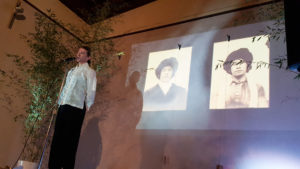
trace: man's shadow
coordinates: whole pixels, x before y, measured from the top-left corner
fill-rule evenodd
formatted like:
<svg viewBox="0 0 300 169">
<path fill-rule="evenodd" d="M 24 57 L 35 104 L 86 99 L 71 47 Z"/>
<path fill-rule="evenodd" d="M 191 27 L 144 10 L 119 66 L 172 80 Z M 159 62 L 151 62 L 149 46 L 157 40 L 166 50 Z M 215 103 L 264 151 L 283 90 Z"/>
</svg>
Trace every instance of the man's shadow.
<svg viewBox="0 0 300 169">
<path fill-rule="evenodd" d="M 126 88 L 125 86 L 123 97 L 124 99 L 124 103 L 125 107 L 123 107 L 124 112 L 123 113 L 127 118 L 128 122 L 126 123 L 128 124 L 127 126 L 129 130 L 133 131 L 136 129 L 136 125 L 137 125 L 141 117 L 142 110 L 143 106 L 143 97 L 141 91 L 137 89 L 137 84 L 140 79 L 140 74 L 138 71 L 134 71 L 129 78 L 129 84 Z"/>
<path fill-rule="evenodd" d="M 108 101 L 100 98 L 96 100 L 95 104 L 91 112 L 96 111 L 101 113 L 91 114 L 87 119 L 87 125 L 83 128 L 77 152 L 76 161 L 76 169 L 94 169 L 100 166 L 101 160 L 103 153 L 103 149 L 102 138 L 99 123 L 105 120 L 109 120 L 108 114 L 115 113 L 113 107 L 117 107 L 118 111 L 123 111 L 121 115 L 124 115 L 122 128 L 126 129 L 124 132 L 128 135 L 132 134 L 135 130 L 137 124 L 140 119 L 143 105 L 143 98 L 141 93 L 138 89 L 136 85 L 140 78 L 140 73 L 136 71 L 131 74 L 129 81 L 129 85 L 120 90 L 123 92 L 115 99 Z M 118 127 L 117 125 L 113 127 Z"/>
<path fill-rule="evenodd" d="M 98 124 L 100 120 L 100 118 L 95 116 L 88 121 L 88 123 L 81 136 L 80 141 L 77 152 L 77 156 L 76 163 L 76 168 L 81 169 L 81 168 L 88 169 L 95 169 L 98 165 L 100 163 L 102 151 L 102 139 L 99 128 Z"/>
</svg>

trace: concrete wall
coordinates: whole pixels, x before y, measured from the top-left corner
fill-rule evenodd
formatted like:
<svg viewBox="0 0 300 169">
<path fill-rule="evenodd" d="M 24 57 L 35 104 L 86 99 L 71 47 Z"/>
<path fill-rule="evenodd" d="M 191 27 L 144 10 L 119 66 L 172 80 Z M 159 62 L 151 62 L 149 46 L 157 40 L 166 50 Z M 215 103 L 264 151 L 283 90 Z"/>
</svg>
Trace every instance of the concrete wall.
<svg viewBox="0 0 300 169">
<path fill-rule="evenodd" d="M 115 36 L 142 30 L 178 22 L 187 20 L 199 17 L 222 12 L 251 5 L 258 4 L 270 1 L 268 0 L 254 0 L 250 1 L 244 0 L 211 0 L 207 1 L 203 0 L 191 0 L 187 1 L 177 0 L 158 0 L 134 10 L 129 11 L 118 16 L 112 19 L 120 22 L 115 22 L 112 26 L 115 31 L 109 36 Z"/>
<path fill-rule="evenodd" d="M 129 33 L 142 30 L 160 26 L 191 19 L 198 17 L 204 16 L 217 13 L 226 11 L 251 5 L 260 4 L 271 0 L 212 0 L 208 1 L 202 0 L 191 0 L 187 1 L 177 0 L 158 0 L 151 3 L 145 5 L 139 8 L 129 11 L 117 16 L 111 18 L 112 28 L 115 30 L 107 37 L 111 37 Z M 78 17 L 67 8 L 62 3 L 57 0 L 49 0 L 45 1 L 33 0 L 27 0 L 29 2 L 42 11 L 47 14 L 47 9 L 51 9 L 56 14 L 57 18 L 65 23 L 69 23 L 75 25 L 80 28 L 84 27 L 88 29 L 94 26 L 86 24 L 83 20 Z"/>
<path fill-rule="evenodd" d="M 202 30 L 192 29 L 186 30 L 173 27 L 119 38 L 114 40 L 118 49 L 125 52 L 125 56 L 115 62 L 121 68 L 114 75 L 106 87 L 97 93 L 95 104 L 87 115 L 83 126 L 81 139 L 78 151 L 76 168 L 81 169 L 97 168 L 110 169 L 152 169 L 168 168 L 172 169 L 215 168 L 220 162 L 227 169 L 248 169 L 245 163 L 254 159 L 272 155 L 278 159 L 299 159 L 299 144 L 300 136 L 298 131 L 258 131 L 252 130 L 248 131 L 228 130 L 136 130 L 135 127 L 141 117 L 142 107 L 142 94 L 135 85 L 136 81 L 144 74 L 133 75 L 131 85 L 125 86 L 126 79 L 128 72 L 128 67 L 132 54 L 131 48 L 132 44 L 147 42 L 184 35 L 190 33 L 196 33 Z M 113 27 L 116 31 L 109 36 L 114 36 L 190 19 L 205 15 L 237 8 L 266 1 L 259 1 L 229 0 L 225 2 L 220 0 L 209 1 L 201 0 L 180 1 L 164 0 L 159 0 L 115 18 L 119 21 Z M 1 107 L 0 130 L 1 139 L 0 150 L 0 166 L 11 165 L 16 158 L 22 146 L 22 126 L 12 120 L 16 113 L 22 111 L 22 100 L 16 99 L 12 105 L 21 105 L 9 112 L 5 107 Z M 4 56 L 5 53 L 22 53 L 26 56 L 30 53 L 25 45 L 19 38 L 20 33 L 24 34 L 33 30 L 33 14 L 35 10 L 24 3 L 26 21 L 16 21 L 12 30 L 7 29 L 6 25 L 0 25 L 1 38 L 0 43 L 1 60 L 0 66 L 14 68 L 10 63 L 11 61 Z M 3 0 L 0 4 L 0 15 L 4 23 L 8 24 L 15 2 L 8 0 Z M 68 15 L 67 20 L 80 26 L 86 26 L 78 18 L 61 7 L 54 9 L 58 16 Z M 42 10 L 52 5 L 58 5 L 52 1 L 43 3 L 31 0 Z M 232 25 L 234 18 L 230 22 L 223 27 Z M 5 92 L 11 92 L 5 88 Z M 251 166 L 256 169 L 260 168 Z"/>
<path fill-rule="evenodd" d="M 136 44 L 155 41 L 219 29 L 242 25 L 246 22 L 235 24 L 236 20 L 253 15 L 252 9 L 241 12 L 230 14 L 224 19 L 209 21 L 210 17 L 198 24 L 193 22 L 136 34 L 114 39 L 118 49 L 124 51 L 126 55 L 116 62 L 121 68 L 114 76 L 104 90 L 97 92 L 96 103 L 87 115 L 83 126 L 81 138 L 77 156 L 76 168 L 99 169 L 206 169 L 214 169 L 218 164 L 222 164 L 225 169 L 260 169 L 283 168 L 296 169 L 300 158 L 298 142 L 300 138 L 299 130 L 291 128 L 284 130 L 289 121 L 282 119 L 273 124 L 277 111 L 265 121 L 264 128 L 257 130 L 231 129 L 219 128 L 208 130 L 173 129 L 155 130 L 139 130 L 135 128 L 141 117 L 143 104 L 141 91 L 134 84 L 145 76 L 146 68 L 138 70 L 141 74 L 133 74 L 128 68 L 133 55 L 132 46 Z M 225 3 L 214 1 L 202 1 L 203 7 L 196 15 L 197 5 L 200 1 L 193 1 L 195 6 L 186 7 L 187 4 L 182 4 L 178 1 L 158 1 L 144 7 L 146 14 L 139 16 L 141 8 L 131 13 L 135 13 L 136 19 L 124 20 L 123 30 L 119 27 L 116 32 L 128 33 L 137 30 L 150 28 L 150 22 L 153 27 L 183 20 L 190 17 L 186 15 L 201 16 L 203 11 L 217 11 L 213 7 L 220 9 L 228 9 Z M 277 69 L 271 69 L 271 79 L 275 80 L 271 89 L 272 105 L 280 108 L 286 98 L 291 98 L 285 90 L 285 83 L 293 84 L 293 90 L 298 91 L 299 81 L 293 81 L 293 74 L 285 73 L 281 74 Z M 203 59 L 205 67 L 196 69 L 193 73 L 203 78 L 209 91 L 211 67 L 211 54 Z M 242 129 L 247 120 L 244 115 L 253 110 L 246 110 L 236 114 L 234 118 Z M 272 52 L 273 57 L 286 50 L 282 43 L 275 47 L 279 53 Z M 299 96 L 297 93 L 295 97 L 285 106 L 294 105 Z M 126 77 L 132 78 L 132 83 L 126 86 Z M 277 125 L 283 129 L 273 130 L 268 127 Z M 294 115 L 297 111 L 297 107 L 292 107 L 293 112 L 286 112 Z M 147 56 L 142 55 L 137 57 L 147 60 Z M 206 74 L 202 74 L 198 69 L 205 69 Z M 130 64 L 140 65 L 144 65 L 138 61 Z M 254 113 L 248 117 L 255 118 L 258 113 Z M 278 80 L 287 76 L 291 80 Z M 234 0 L 233 4 L 238 4 L 243 2 Z M 171 10 L 180 9 L 181 12 L 176 13 Z M 218 117 L 227 118 L 224 113 Z M 285 114 L 284 110 L 280 110 L 280 114 Z M 156 5 L 161 10 L 154 10 Z M 130 30 L 130 25 L 137 25 Z M 208 93 L 206 91 L 202 91 L 198 94 Z M 141 19 L 147 14 L 147 19 Z M 295 122 L 300 119 L 295 116 Z M 179 15 L 186 16 L 179 19 Z M 210 2 L 216 2 L 215 6 Z"/>
<path fill-rule="evenodd" d="M 26 16 L 26 20 L 15 20 L 12 29 L 8 29 L 9 22 L 12 16 L 12 13 L 16 4 L 16 1 L 6 0 L 0 1 L 0 7 L 1 11 L 0 14 L 2 22 L 0 29 L 0 59 L 1 57 L 0 65 L 2 69 L 9 70 L 13 70 L 16 68 L 12 62 L 12 60 L 6 57 L 6 53 L 13 54 L 19 54 L 24 56 L 28 58 L 29 54 L 29 50 L 23 40 L 20 39 L 20 34 L 25 34 L 30 31 L 34 29 L 34 10 L 26 4 L 21 5 L 24 9 L 24 15 Z M 11 100 L 11 104 L 9 104 L 5 101 L 1 100 L 0 117 L 0 133 L 1 137 L 0 146 L 0 166 L 3 167 L 6 165 L 12 165 L 17 159 L 17 157 L 22 148 L 23 142 L 22 124 L 19 122 L 15 122 L 14 119 L 16 115 L 24 113 L 24 100 L 17 95 L 19 94 L 12 90 L 11 86 L 6 87 L 0 86 L 1 94 L 6 93 L 14 93 L 15 97 Z M 3 98 L 6 100 L 7 98 Z"/>
</svg>

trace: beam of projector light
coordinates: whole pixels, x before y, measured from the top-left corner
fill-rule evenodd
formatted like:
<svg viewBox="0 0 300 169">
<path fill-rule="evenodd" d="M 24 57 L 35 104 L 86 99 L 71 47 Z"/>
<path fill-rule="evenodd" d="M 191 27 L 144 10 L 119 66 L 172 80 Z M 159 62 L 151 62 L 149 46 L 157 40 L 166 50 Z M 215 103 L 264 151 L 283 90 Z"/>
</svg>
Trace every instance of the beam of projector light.
<svg viewBox="0 0 300 169">
<path fill-rule="evenodd" d="M 252 152 L 244 156 L 237 166 L 238 169 L 299 169 L 300 167 L 300 161 L 299 157 L 293 157 L 293 156 L 282 153 L 282 154 L 278 152 L 260 152 L 256 151 L 258 152 Z"/>
</svg>

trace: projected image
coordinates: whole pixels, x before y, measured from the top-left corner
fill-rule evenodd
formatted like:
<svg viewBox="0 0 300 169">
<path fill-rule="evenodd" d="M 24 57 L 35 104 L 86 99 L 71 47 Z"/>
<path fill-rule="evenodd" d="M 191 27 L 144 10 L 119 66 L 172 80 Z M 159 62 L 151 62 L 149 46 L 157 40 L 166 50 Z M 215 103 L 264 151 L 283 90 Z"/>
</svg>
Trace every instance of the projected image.
<svg viewBox="0 0 300 169">
<path fill-rule="evenodd" d="M 240 39 L 229 42 L 221 42 L 214 44 L 213 65 L 212 73 L 210 107 L 210 109 L 247 108 L 267 108 L 269 105 L 268 97 L 269 71 L 268 67 L 269 59 L 269 50 L 267 38 L 263 39 L 259 44 L 250 42 L 252 38 L 243 38 L 245 39 Z M 223 53 L 229 53 L 225 55 L 225 57 Z"/>
<path fill-rule="evenodd" d="M 185 48 L 169 50 L 157 52 L 153 52 L 149 54 L 148 69 L 146 77 L 146 81 L 144 91 L 144 98 L 143 111 L 154 111 L 177 110 L 186 110 L 189 73 L 190 67 L 191 51 L 191 47 Z"/>
</svg>

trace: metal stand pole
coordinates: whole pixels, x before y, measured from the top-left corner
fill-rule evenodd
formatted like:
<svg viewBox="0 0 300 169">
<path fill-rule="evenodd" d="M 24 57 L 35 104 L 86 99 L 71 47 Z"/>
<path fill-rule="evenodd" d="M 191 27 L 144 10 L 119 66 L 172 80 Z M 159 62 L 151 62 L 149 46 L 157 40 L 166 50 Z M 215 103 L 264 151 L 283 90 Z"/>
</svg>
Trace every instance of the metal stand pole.
<svg viewBox="0 0 300 169">
<path fill-rule="evenodd" d="M 55 115 L 57 110 L 53 110 L 55 111 L 52 111 L 52 114 L 49 126 L 48 127 L 48 128 L 44 142 L 43 151 L 40 159 L 38 168 L 40 169 L 42 162 L 45 151 L 46 150 L 49 137 L 49 133 L 51 130 L 52 125 L 54 118 Z M 17 159 L 10 169 L 14 168 L 17 164 L 17 163 L 19 160 L 25 149 L 32 132 L 35 124 L 32 127 L 32 128 L 29 135 L 26 140 L 22 150 L 19 155 Z M 63 81 L 61 85 L 58 97 L 56 101 L 57 102 L 59 98 L 65 81 L 67 73 L 66 69 L 65 71 Z M 49 110 L 51 110 L 56 106 L 54 106 Z M 33 123 L 36 123 L 38 117 L 37 117 L 35 122 Z"/>
</svg>

